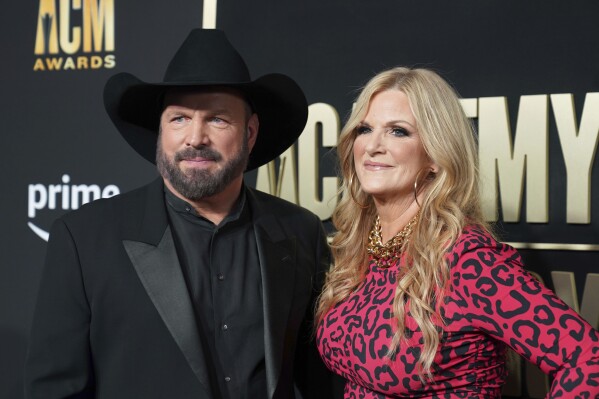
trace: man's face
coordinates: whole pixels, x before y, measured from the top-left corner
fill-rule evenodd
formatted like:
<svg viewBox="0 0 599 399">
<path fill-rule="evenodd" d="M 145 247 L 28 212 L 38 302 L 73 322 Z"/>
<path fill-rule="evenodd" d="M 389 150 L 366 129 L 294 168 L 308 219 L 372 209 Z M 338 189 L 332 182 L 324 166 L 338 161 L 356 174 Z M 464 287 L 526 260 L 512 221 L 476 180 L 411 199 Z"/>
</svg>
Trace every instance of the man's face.
<svg viewBox="0 0 599 399">
<path fill-rule="evenodd" d="M 249 155 L 257 137 L 258 121 L 256 114 L 251 115 L 246 102 L 240 95 L 233 91 L 225 89 L 219 90 L 185 91 L 170 91 L 165 98 L 165 107 L 160 120 L 160 132 L 158 140 L 156 161 L 158 169 L 168 186 L 187 200 L 196 201 L 213 196 L 230 189 L 240 186 Z"/>
</svg>

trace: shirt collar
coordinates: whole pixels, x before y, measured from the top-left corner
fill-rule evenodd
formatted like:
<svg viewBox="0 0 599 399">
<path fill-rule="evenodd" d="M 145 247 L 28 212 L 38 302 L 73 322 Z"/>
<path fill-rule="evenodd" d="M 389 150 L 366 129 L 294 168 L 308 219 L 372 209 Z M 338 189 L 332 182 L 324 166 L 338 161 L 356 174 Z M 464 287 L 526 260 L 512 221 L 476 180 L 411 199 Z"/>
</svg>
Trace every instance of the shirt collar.
<svg viewBox="0 0 599 399">
<path fill-rule="evenodd" d="M 188 219 L 193 220 L 193 219 L 205 221 L 213 225 L 213 223 L 198 213 L 192 205 L 188 202 L 175 195 L 165 184 L 164 189 L 166 203 L 178 214 Z M 230 212 L 221 222 L 218 226 L 222 226 L 229 222 L 235 221 L 239 219 L 245 207 L 246 199 L 246 190 L 245 185 L 242 185 L 239 195 Z"/>
</svg>

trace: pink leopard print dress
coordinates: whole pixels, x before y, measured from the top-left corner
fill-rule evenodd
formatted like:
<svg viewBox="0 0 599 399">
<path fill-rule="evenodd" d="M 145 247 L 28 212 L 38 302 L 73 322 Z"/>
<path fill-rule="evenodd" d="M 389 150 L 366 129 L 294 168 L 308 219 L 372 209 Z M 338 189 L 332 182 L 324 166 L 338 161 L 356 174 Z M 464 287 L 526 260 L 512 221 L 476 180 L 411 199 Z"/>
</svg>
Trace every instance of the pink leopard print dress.
<svg viewBox="0 0 599 399">
<path fill-rule="evenodd" d="M 359 399 L 380 398 L 455 398 L 482 399 L 501 398 L 500 391 L 506 377 L 505 354 L 508 345 L 554 378 L 548 398 L 599 398 L 599 334 L 591 326 L 523 269 L 520 257 L 512 247 L 497 242 L 482 230 L 470 228 L 460 238 L 448 256 L 451 272 L 451 280 L 441 313 L 446 323 L 433 366 L 434 381 L 423 384 L 418 376 L 417 361 L 422 343 L 422 336 L 413 318 L 408 314 L 406 322 L 410 345 L 402 344 L 391 359 L 386 354 L 395 330 L 392 307 L 398 265 L 383 269 L 370 262 L 370 270 L 359 289 L 328 312 L 317 328 L 317 344 L 323 360 L 330 369 L 346 378 L 345 398 Z"/>
</svg>

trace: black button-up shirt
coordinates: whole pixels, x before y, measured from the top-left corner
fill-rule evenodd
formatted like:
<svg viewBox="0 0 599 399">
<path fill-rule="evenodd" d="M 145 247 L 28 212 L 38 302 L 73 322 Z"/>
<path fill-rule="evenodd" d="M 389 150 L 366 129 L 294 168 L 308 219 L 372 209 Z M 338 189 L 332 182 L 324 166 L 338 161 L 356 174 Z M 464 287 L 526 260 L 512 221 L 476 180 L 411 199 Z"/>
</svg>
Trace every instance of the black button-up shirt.
<svg viewBox="0 0 599 399">
<path fill-rule="evenodd" d="M 243 187 L 239 198 L 229 215 L 218 226 L 199 215 L 191 205 L 177 197 L 165 187 L 165 196 L 170 223 L 179 258 L 194 307 L 199 331 L 207 358 L 206 363 L 210 377 L 212 390 L 217 398 L 266 398 L 266 377 L 265 373 L 263 307 L 261 276 L 250 208 Z"/>
</svg>

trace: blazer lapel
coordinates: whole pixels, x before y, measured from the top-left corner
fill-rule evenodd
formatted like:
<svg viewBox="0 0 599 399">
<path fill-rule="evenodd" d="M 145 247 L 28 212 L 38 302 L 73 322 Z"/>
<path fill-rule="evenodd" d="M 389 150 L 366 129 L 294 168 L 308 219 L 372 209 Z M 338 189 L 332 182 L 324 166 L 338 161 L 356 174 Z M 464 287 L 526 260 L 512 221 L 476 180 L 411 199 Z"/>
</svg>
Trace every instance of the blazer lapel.
<svg viewBox="0 0 599 399">
<path fill-rule="evenodd" d="M 166 214 L 162 184 L 154 184 L 149 187 L 144 219 L 137 239 L 123 239 L 123 245 L 140 280 L 166 326 L 198 379 L 205 389 L 210 393 L 210 384 L 193 308 L 177 255 L 176 250 Z"/>
<path fill-rule="evenodd" d="M 293 299 L 294 293 L 296 266 L 296 244 L 294 239 L 287 237 L 280 228 L 276 219 L 268 213 L 255 220 L 255 233 L 262 276 L 263 290 L 264 327 L 265 331 L 265 363 L 267 382 L 268 397 L 272 398 L 278 385 L 279 379 L 283 365 L 284 348 L 290 309 Z"/>
</svg>

